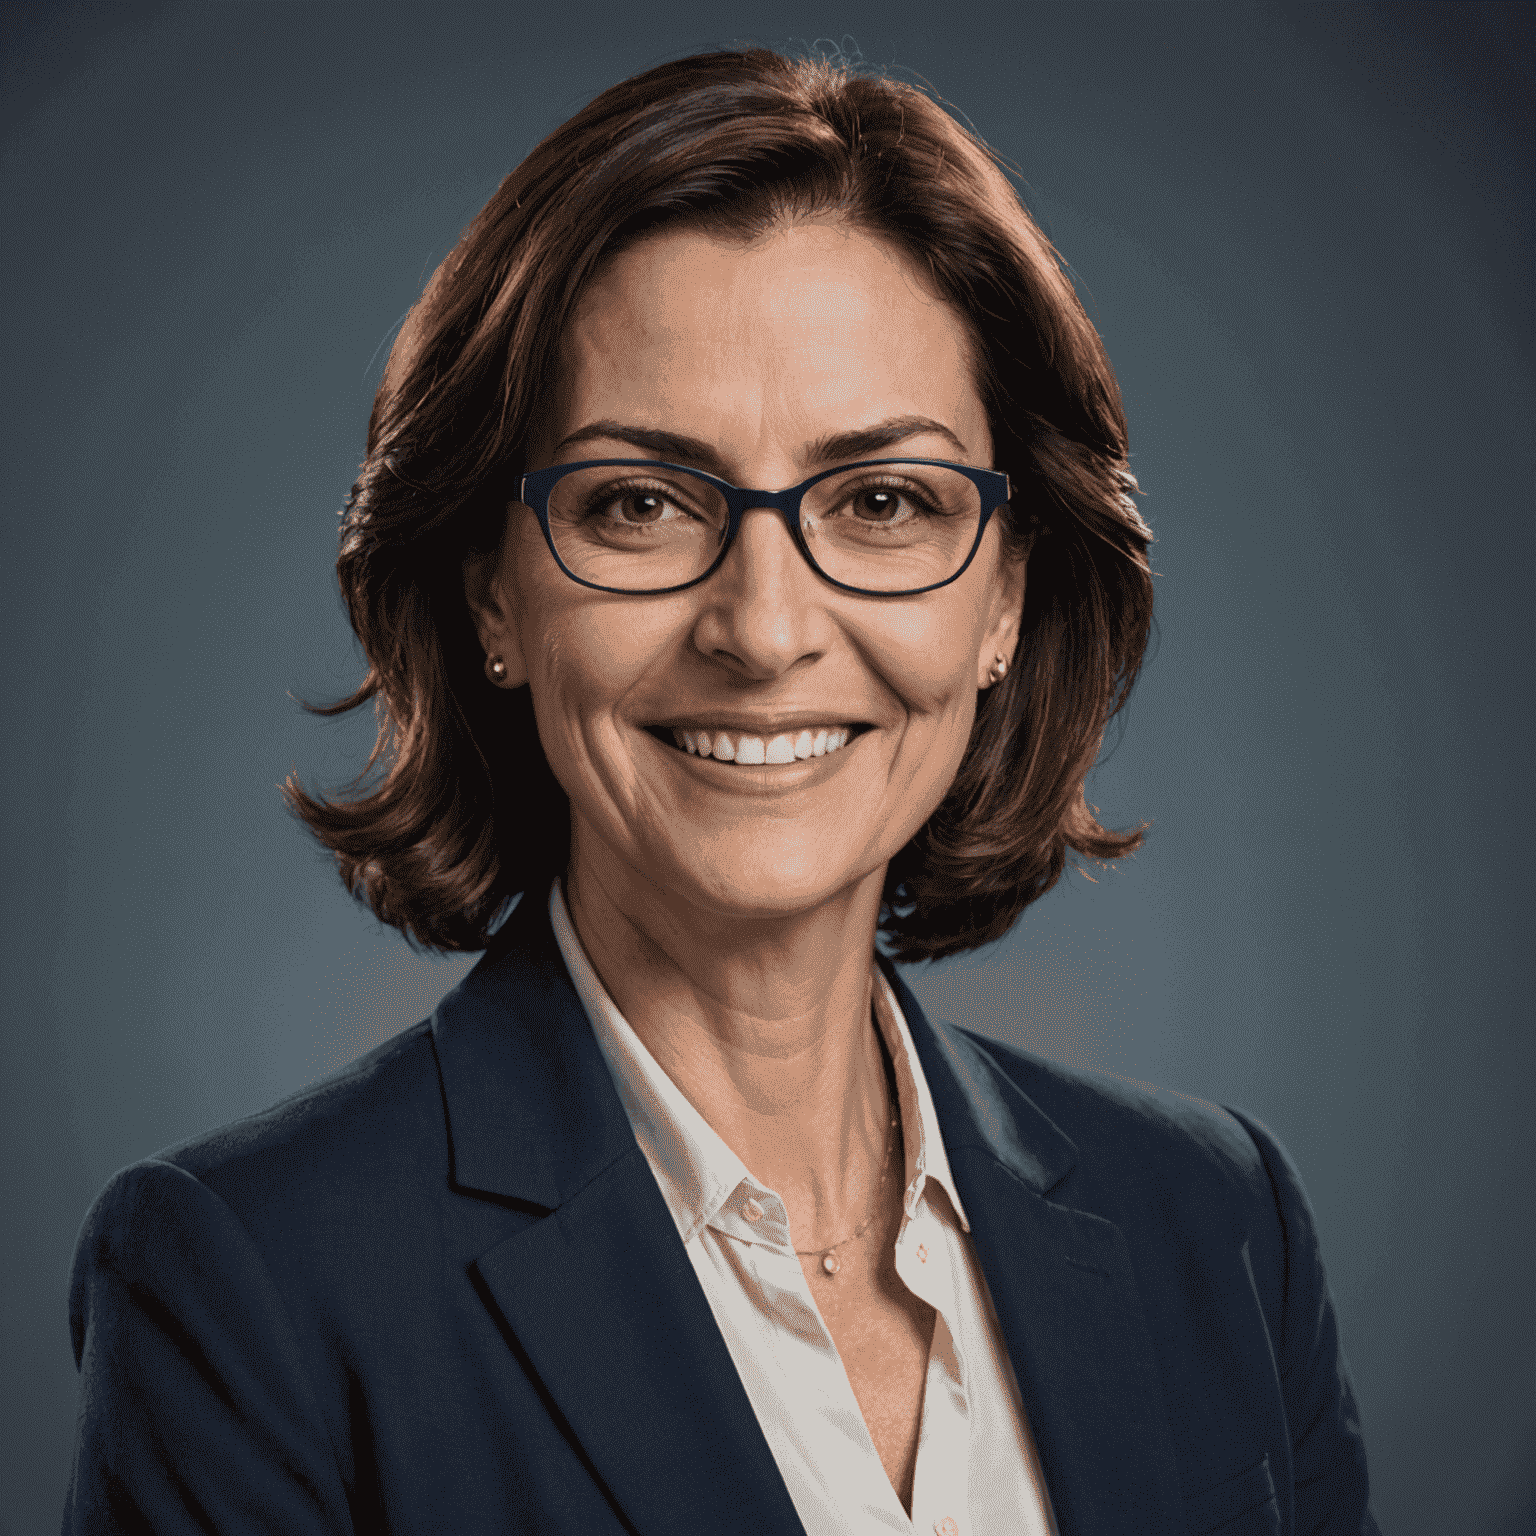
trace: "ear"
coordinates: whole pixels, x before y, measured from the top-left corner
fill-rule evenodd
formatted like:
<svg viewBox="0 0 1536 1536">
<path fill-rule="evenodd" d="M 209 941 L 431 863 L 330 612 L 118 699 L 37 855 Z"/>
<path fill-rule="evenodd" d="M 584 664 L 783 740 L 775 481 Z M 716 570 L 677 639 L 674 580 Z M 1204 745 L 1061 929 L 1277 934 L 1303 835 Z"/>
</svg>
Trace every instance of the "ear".
<svg viewBox="0 0 1536 1536">
<path fill-rule="evenodd" d="M 991 668 L 1000 654 L 1011 668 L 1018 641 L 1026 583 L 1027 559 L 1026 555 L 1020 558 L 1004 557 L 996 574 L 987 630 L 977 658 L 977 690 L 992 686 Z"/>
<path fill-rule="evenodd" d="M 465 597 L 480 644 L 487 657 L 500 655 L 507 669 L 506 679 L 495 685 L 504 688 L 516 687 L 528 683 L 528 674 L 523 655 L 513 599 L 515 573 L 512 568 L 510 542 L 505 536 L 496 551 L 466 556 L 462 566 Z"/>
</svg>

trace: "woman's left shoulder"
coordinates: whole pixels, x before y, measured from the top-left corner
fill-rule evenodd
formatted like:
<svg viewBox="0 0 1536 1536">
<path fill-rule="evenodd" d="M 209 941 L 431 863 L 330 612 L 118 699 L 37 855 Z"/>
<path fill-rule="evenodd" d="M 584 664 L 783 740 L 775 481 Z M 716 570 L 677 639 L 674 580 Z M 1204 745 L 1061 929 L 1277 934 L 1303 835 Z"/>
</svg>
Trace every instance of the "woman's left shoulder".
<svg viewBox="0 0 1536 1536">
<path fill-rule="evenodd" d="M 1294 1167 L 1274 1133 L 1254 1115 L 1163 1086 L 1096 1069 L 1066 1064 L 969 1031 L 957 1029 L 1029 1103 L 1074 1145 L 1083 1171 L 1098 1170 L 1119 1187 L 1140 1184 L 1149 1173 L 1164 1187 L 1183 1187 L 1205 1198 L 1216 1193 L 1268 1200 L 1274 1197 L 1276 1175 L 1296 1176 Z"/>
</svg>

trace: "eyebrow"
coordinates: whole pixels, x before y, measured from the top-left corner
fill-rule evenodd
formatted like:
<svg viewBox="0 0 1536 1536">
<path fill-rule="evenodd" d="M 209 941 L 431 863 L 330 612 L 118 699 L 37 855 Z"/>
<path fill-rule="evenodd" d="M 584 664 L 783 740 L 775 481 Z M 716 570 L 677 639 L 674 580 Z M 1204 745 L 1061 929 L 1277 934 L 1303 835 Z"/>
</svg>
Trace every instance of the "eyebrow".
<svg viewBox="0 0 1536 1536">
<path fill-rule="evenodd" d="M 886 419 L 873 425 L 823 436 L 802 446 L 799 462 L 806 468 L 862 458 L 916 435 L 929 433 L 945 437 L 964 456 L 969 452 L 951 429 L 930 418 L 909 414 Z M 557 454 L 569 445 L 597 439 L 623 442 L 661 456 L 665 460 L 699 465 L 726 479 L 724 460 L 709 443 L 687 435 L 666 430 L 632 426 L 608 418 L 587 424 L 564 438 L 555 450 Z"/>
</svg>

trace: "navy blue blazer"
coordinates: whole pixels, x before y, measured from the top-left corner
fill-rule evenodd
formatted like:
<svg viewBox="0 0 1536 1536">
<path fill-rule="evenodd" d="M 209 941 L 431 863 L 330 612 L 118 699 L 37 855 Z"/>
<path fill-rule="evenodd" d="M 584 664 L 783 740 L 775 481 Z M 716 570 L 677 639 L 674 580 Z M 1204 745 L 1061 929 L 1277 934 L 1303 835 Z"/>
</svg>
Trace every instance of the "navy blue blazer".
<svg viewBox="0 0 1536 1536">
<path fill-rule="evenodd" d="M 523 899 L 473 970 L 427 1019 L 335 1075 L 262 1112 L 118 1172 L 91 1208 L 78 1242 L 69 1304 L 82 1398 L 64 1532 L 346 1533 L 797 1533 L 802 1527 L 559 955 L 544 901 Z M 882 961 L 910 1027 L 1030 1421 L 1061 1536 L 1256 1536 L 1375 1533 L 1359 1424 L 1307 1198 L 1287 1154 L 1260 1122 L 1198 1100 L 1063 1067 L 925 1016 L 893 968 Z"/>
</svg>

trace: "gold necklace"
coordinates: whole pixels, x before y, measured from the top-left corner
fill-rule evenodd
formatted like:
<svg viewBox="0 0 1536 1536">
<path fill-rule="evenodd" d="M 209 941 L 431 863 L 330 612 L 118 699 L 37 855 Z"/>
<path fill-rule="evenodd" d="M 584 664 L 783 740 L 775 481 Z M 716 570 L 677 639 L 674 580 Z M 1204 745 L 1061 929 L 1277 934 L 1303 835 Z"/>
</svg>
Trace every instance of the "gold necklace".
<svg viewBox="0 0 1536 1536">
<path fill-rule="evenodd" d="M 822 1268 L 828 1276 L 835 1276 L 841 1267 L 834 1250 L 858 1239 L 867 1230 L 879 1208 L 879 1197 L 888 1172 L 897 1128 L 899 1124 L 899 1103 L 892 1064 L 882 1045 L 882 1056 L 893 1108 L 881 1172 L 872 1197 L 870 1211 L 863 1222 L 851 1235 L 828 1247 L 809 1250 L 794 1250 L 797 1256 L 820 1256 Z"/>
</svg>

